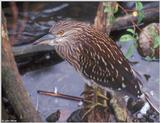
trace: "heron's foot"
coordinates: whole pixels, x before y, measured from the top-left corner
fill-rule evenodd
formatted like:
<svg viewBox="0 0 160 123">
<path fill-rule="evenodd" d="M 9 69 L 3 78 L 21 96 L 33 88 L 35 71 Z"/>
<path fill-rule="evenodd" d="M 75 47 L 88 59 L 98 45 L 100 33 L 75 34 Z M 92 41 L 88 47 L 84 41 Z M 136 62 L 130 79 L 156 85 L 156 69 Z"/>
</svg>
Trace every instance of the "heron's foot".
<svg viewBox="0 0 160 123">
<path fill-rule="evenodd" d="M 99 91 L 97 91 L 96 93 L 97 99 L 99 97 L 105 100 L 109 100 L 109 98 L 105 95 L 103 94 Z"/>
<path fill-rule="evenodd" d="M 97 102 L 98 103 L 92 104 L 91 104 L 85 107 L 86 108 L 88 109 L 84 114 L 82 117 L 83 120 L 91 111 L 93 111 L 96 107 L 100 106 L 99 107 L 107 108 L 107 105 L 102 104 Z"/>
<path fill-rule="evenodd" d="M 84 95 L 88 97 L 93 97 L 94 90 L 86 90 L 88 91 L 84 91 L 80 94 L 81 96 Z"/>
<path fill-rule="evenodd" d="M 90 91 L 86 91 L 82 93 L 85 94 L 86 94 L 88 98 L 85 98 L 89 100 L 84 100 L 84 103 L 86 103 L 86 107 L 85 105 L 86 111 L 82 118 L 84 118 L 92 111 L 96 108 L 99 107 L 107 108 L 108 107 L 107 102 L 109 99 L 105 96 L 107 95 L 102 94 L 102 92 L 97 88 L 95 88 Z"/>
</svg>

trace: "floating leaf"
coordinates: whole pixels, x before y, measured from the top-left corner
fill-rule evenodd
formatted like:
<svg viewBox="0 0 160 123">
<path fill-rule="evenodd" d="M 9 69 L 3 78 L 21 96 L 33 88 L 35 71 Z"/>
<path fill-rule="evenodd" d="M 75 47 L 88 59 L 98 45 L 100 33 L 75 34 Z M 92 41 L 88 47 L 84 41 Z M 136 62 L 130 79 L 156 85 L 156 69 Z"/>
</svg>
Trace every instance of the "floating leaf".
<svg viewBox="0 0 160 123">
<path fill-rule="evenodd" d="M 120 42 L 122 42 L 135 41 L 136 40 L 133 36 L 129 34 L 124 34 L 126 35 L 122 35 L 120 38 Z"/>
<path fill-rule="evenodd" d="M 131 57 L 133 54 L 135 49 L 134 45 L 131 44 L 128 49 L 126 54 L 125 55 L 125 56 L 127 59 Z"/>
<path fill-rule="evenodd" d="M 160 44 L 160 36 L 156 36 L 154 41 L 153 48 L 157 48 Z"/>
</svg>

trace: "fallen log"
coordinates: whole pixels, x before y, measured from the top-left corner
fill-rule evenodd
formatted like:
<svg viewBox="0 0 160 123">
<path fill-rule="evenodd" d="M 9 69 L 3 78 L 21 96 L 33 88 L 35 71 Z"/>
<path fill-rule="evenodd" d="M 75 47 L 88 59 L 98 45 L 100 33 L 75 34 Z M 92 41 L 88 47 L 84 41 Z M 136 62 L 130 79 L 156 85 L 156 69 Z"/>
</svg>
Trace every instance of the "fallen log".
<svg viewBox="0 0 160 123">
<path fill-rule="evenodd" d="M 138 21 L 137 17 L 134 17 L 134 16 L 130 14 L 131 15 L 127 15 L 120 17 L 118 17 L 114 22 L 112 26 L 111 31 L 116 31 L 124 29 L 128 29 L 126 28 L 133 26 L 132 23 L 132 21 L 136 22 Z M 155 8 L 147 8 L 143 10 L 144 12 L 144 17 L 143 21 L 145 24 L 153 22 L 159 21 L 159 6 L 155 6 Z"/>
<path fill-rule="evenodd" d="M 23 56 L 28 54 L 32 54 L 36 53 L 41 52 L 53 51 L 54 49 L 54 47 L 49 46 L 45 45 L 47 46 L 43 45 L 38 45 L 26 44 L 28 45 L 16 46 L 12 47 L 12 50 L 15 57 L 20 56 L 22 56 L 23 54 Z"/>
</svg>

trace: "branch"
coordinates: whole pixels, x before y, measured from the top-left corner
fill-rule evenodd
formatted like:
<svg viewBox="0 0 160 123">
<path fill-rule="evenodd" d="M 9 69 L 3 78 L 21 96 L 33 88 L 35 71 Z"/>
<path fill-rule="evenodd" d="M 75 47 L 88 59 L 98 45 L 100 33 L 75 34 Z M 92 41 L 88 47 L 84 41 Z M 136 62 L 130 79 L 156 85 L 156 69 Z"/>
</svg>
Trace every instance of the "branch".
<svg viewBox="0 0 160 123">
<path fill-rule="evenodd" d="M 9 41 L 7 31 L 7 27 L 5 18 L 3 14 L 2 12 L 2 15 L 2 53 L 2 82 L 3 80 L 2 86 L 7 97 L 14 110 L 20 121 L 30 121 L 35 122 L 42 121 L 39 115 L 36 111 L 32 103 L 30 97 L 29 99 L 28 93 L 23 85 L 23 80 L 22 82 L 21 77 L 19 74 L 14 58 Z"/>
</svg>

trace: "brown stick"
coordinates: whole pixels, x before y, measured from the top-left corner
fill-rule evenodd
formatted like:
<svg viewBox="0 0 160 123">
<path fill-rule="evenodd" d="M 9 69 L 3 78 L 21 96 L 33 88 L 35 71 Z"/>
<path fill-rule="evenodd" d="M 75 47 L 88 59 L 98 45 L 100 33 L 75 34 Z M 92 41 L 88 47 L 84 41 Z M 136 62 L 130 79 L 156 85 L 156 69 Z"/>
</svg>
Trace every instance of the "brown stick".
<svg viewBox="0 0 160 123">
<path fill-rule="evenodd" d="M 69 95 L 64 95 L 66 94 L 52 92 L 39 90 L 38 89 L 37 93 L 42 95 L 51 96 L 55 97 L 62 98 L 75 101 L 82 101 L 83 99 L 83 98 Z"/>
<path fill-rule="evenodd" d="M 5 18 L 3 12 L 2 14 L 2 27 L 1 25 L 2 33 L 2 83 L 3 81 L 2 86 L 7 97 L 14 110 L 20 121 L 35 122 L 42 121 L 39 115 L 32 104 L 31 100 L 28 95 L 28 93 L 23 85 L 23 80 L 22 82 L 21 77 L 19 74 L 14 58 L 9 41 L 7 31 L 7 27 Z"/>
</svg>

